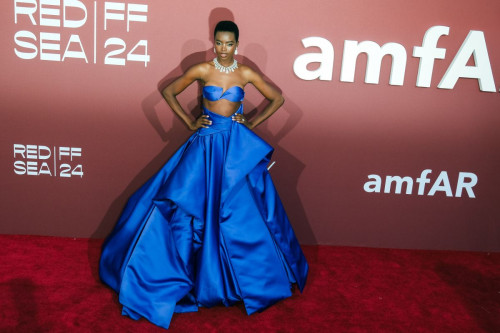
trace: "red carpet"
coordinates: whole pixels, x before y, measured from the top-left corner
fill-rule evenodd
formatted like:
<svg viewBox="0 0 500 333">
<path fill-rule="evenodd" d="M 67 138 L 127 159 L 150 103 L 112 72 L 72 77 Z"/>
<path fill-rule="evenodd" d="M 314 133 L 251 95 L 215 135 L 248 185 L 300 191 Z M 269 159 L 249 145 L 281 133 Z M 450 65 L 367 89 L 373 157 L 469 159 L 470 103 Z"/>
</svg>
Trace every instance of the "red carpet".
<svg viewBox="0 0 500 333">
<path fill-rule="evenodd" d="M 196 313 L 174 314 L 170 330 L 164 330 L 143 319 L 135 321 L 121 315 L 121 308 L 114 293 L 99 282 L 97 269 L 102 240 L 33 236 L 0 235 L 2 254 L 0 265 L 0 332 L 302 332 L 500 332 L 500 253 L 405 250 L 324 246 L 302 246 L 310 266 L 309 279 L 302 295 L 295 288 L 293 296 L 274 305 L 263 312 L 247 316 L 242 303 L 229 309 L 223 306 L 208 309 L 202 308 Z"/>
</svg>

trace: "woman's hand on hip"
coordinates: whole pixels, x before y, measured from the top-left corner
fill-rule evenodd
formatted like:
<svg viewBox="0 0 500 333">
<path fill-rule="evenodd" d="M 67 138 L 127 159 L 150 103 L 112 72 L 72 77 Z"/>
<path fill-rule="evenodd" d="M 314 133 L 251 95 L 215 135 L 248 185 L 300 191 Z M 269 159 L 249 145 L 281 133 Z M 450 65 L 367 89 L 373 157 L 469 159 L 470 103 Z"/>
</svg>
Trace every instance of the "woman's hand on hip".
<svg viewBox="0 0 500 333">
<path fill-rule="evenodd" d="M 189 127 L 191 130 L 195 131 L 200 128 L 202 127 L 204 128 L 208 128 L 212 123 L 212 121 L 208 119 L 209 117 L 209 115 L 205 115 L 201 114 L 194 122 L 193 121 Z"/>
<path fill-rule="evenodd" d="M 248 128 L 250 129 L 254 129 L 250 121 L 249 123 L 242 114 L 238 113 L 237 114 L 232 116 L 232 120 L 244 125 Z"/>
</svg>

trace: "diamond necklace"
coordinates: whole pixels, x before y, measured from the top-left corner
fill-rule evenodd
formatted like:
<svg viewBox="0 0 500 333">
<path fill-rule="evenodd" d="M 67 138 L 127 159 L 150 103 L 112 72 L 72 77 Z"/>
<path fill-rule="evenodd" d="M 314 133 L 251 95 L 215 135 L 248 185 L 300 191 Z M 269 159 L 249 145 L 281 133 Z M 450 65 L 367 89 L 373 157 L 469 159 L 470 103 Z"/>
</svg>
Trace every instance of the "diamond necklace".
<svg viewBox="0 0 500 333">
<path fill-rule="evenodd" d="M 227 67 L 222 65 L 217 61 L 217 57 L 213 59 L 215 66 L 216 69 L 220 70 L 220 72 L 226 72 L 224 73 L 234 72 L 235 69 L 238 68 L 236 59 L 234 59 L 234 61 L 232 65 L 228 66 Z"/>
</svg>

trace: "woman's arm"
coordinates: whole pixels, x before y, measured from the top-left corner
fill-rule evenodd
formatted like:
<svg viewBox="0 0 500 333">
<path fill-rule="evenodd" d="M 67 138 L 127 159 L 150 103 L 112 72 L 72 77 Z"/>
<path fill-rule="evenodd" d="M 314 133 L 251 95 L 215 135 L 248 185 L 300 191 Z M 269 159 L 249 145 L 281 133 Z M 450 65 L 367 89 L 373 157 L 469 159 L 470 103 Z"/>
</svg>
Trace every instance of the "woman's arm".
<svg viewBox="0 0 500 333">
<path fill-rule="evenodd" d="M 249 83 L 252 83 L 261 94 L 267 99 L 271 102 L 268 106 L 251 121 L 247 127 L 251 129 L 255 128 L 258 125 L 268 118 L 275 112 L 284 104 L 284 100 L 283 96 L 270 85 L 256 72 L 247 66 L 245 73 Z"/>
<path fill-rule="evenodd" d="M 202 63 L 193 66 L 188 69 L 185 74 L 175 80 L 162 91 L 162 95 L 171 108 L 184 122 L 190 130 L 196 130 L 200 127 L 206 127 L 212 122 L 208 120 L 208 115 L 201 115 L 197 120 L 193 121 L 190 118 L 182 108 L 175 96 L 183 91 L 196 80 L 201 79 L 206 71 L 206 65 Z"/>
</svg>

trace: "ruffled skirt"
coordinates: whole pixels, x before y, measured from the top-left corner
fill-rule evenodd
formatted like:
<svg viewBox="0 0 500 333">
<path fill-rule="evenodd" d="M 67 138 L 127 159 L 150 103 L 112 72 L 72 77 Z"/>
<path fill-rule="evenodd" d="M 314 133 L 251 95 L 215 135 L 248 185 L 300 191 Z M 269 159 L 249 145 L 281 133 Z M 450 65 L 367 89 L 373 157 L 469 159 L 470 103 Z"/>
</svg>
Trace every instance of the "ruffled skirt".
<svg viewBox="0 0 500 333">
<path fill-rule="evenodd" d="M 290 296 L 292 283 L 296 283 L 302 293 L 308 274 L 308 265 L 287 216 L 267 168 L 274 149 L 244 125 L 204 108 L 204 113 L 209 115 L 212 123 L 209 128 L 199 128 L 154 175 L 130 197 L 114 229 L 104 242 L 99 271 L 101 280 L 119 294 L 119 302 L 123 305 L 122 314 L 135 319 L 142 317 L 161 327 L 168 329 L 173 313 L 196 311 L 201 306 L 210 307 L 220 304 L 230 306 L 239 301 L 243 301 L 248 315 L 263 310 L 280 300 Z M 241 105 L 236 113 L 243 113 Z"/>
</svg>

